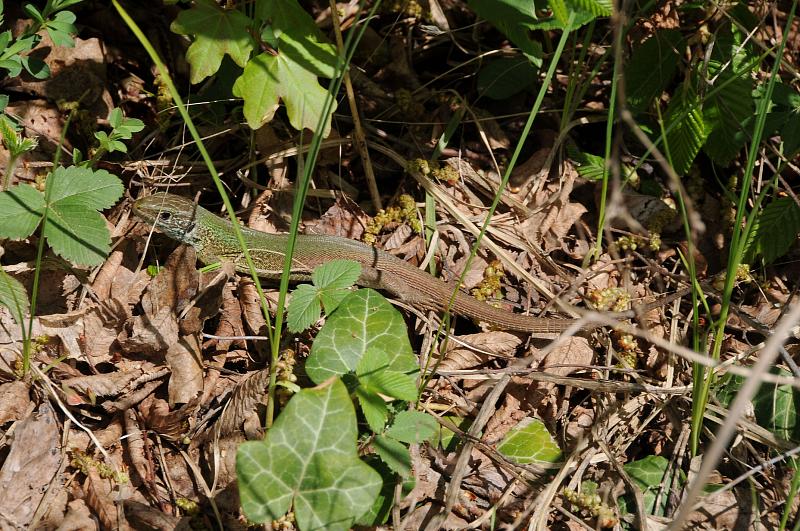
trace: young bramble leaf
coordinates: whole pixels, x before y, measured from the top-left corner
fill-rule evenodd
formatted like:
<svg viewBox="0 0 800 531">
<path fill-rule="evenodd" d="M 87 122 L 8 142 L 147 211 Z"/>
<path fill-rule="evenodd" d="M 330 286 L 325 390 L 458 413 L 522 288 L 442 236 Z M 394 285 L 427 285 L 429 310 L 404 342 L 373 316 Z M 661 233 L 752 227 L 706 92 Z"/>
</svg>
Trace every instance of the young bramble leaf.
<svg viewBox="0 0 800 531">
<path fill-rule="evenodd" d="M 386 432 L 387 436 L 402 442 L 411 443 L 420 443 L 424 441 L 429 440 L 436 436 L 438 424 L 432 416 L 426 413 L 418 411 L 403 411 L 396 415 L 393 425 Z"/>
<path fill-rule="evenodd" d="M 47 209 L 48 218 L 43 234 L 56 254 L 77 264 L 93 266 L 102 263 L 110 249 L 110 237 L 105 220 L 97 211 L 111 207 L 123 193 L 122 181 L 104 170 L 93 171 L 89 169 L 75 167 L 65 168 L 59 167 L 46 179 L 50 202 Z M 18 239 L 28 237 L 39 224 L 45 212 L 44 195 L 29 185 L 18 185 L 5 192 L 0 192 L 0 237 Z"/>
<path fill-rule="evenodd" d="M 30 306 L 26 290 L 23 285 L 0 268 L 0 305 L 4 306 L 8 308 L 16 323 L 21 325 Z"/>
<path fill-rule="evenodd" d="M 299 333 L 308 328 L 321 318 L 321 307 L 317 287 L 307 284 L 303 284 L 298 286 L 293 292 L 288 308 L 287 326 L 289 331 L 293 333 Z"/>
<path fill-rule="evenodd" d="M 32 234 L 40 222 L 44 211 L 45 204 L 43 195 L 29 184 L 22 184 L 11 187 L 8 191 L 0 192 L 0 238 L 8 238 L 13 240 L 24 239 Z"/>
<path fill-rule="evenodd" d="M 342 300 L 350 293 L 350 289 L 354 284 L 360 275 L 361 267 L 357 262 L 346 260 L 333 260 L 314 269 L 312 276 L 313 285 L 299 285 L 293 293 L 288 310 L 288 329 L 295 333 L 300 332 L 308 328 L 320 318 L 322 306 L 327 314 L 331 314 Z"/>
<path fill-rule="evenodd" d="M 375 437 L 372 445 L 375 451 L 381 459 L 387 465 L 396 473 L 402 477 L 406 477 L 411 473 L 412 467 L 411 457 L 408 447 L 394 439 L 380 435 Z"/>
</svg>

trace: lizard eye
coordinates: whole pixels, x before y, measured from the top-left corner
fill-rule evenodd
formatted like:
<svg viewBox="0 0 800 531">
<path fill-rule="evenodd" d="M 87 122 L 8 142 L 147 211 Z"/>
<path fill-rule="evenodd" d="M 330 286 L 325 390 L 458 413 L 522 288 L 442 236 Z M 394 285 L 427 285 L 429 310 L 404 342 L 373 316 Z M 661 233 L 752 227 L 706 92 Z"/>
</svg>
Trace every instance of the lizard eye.
<svg viewBox="0 0 800 531">
<path fill-rule="evenodd" d="M 165 222 L 166 222 L 170 221 L 171 217 L 171 213 L 166 211 L 163 211 L 159 213 L 159 220 Z"/>
</svg>

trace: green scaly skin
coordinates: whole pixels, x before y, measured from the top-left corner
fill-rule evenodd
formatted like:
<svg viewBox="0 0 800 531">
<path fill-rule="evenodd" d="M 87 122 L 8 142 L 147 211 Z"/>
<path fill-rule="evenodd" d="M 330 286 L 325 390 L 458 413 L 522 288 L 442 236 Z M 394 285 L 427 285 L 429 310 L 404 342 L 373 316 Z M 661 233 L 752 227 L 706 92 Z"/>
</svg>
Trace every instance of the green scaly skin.
<svg viewBox="0 0 800 531">
<path fill-rule="evenodd" d="M 407 303 L 422 309 L 444 311 L 455 289 L 450 285 L 392 255 L 360 242 L 341 237 L 324 235 L 298 235 L 295 246 L 291 279 L 296 281 L 309 280 L 314 268 L 335 259 L 354 260 L 362 265 L 362 273 L 358 285 L 386 290 Z M 134 213 L 144 221 L 155 226 L 173 239 L 194 247 L 200 260 L 206 264 L 231 261 L 239 272 L 248 273 L 248 267 L 241 252 L 230 221 L 219 217 L 183 197 L 163 192 L 137 200 L 133 206 Z M 495 308 L 458 291 L 449 311 L 508 330 L 530 333 L 535 336 L 550 338 L 574 325 L 574 320 L 536 317 L 516 314 Z M 271 234 L 242 227 L 242 233 L 260 277 L 271 279 L 280 278 L 283 268 L 288 234 Z"/>
</svg>

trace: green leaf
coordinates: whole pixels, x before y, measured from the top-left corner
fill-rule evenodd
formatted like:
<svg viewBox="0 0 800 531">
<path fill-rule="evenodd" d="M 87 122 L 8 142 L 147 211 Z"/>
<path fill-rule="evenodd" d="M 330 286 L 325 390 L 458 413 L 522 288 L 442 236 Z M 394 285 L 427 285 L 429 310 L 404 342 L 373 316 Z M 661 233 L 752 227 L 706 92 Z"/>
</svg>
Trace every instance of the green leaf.
<svg viewBox="0 0 800 531">
<path fill-rule="evenodd" d="M 369 427 L 373 432 L 378 433 L 383 431 L 389 416 L 387 405 L 383 398 L 377 394 L 363 387 L 358 387 L 355 392 L 365 418 Z"/>
<path fill-rule="evenodd" d="M 386 432 L 386 436 L 408 443 L 420 443 L 424 441 L 433 439 L 437 433 L 437 428 L 438 424 L 435 419 L 426 413 L 418 411 L 402 411 L 396 415 L 394 422 Z"/>
<path fill-rule="evenodd" d="M 292 295 L 288 308 L 287 326 L 289 331 L 293 333 L 299 333 L 308 328 L 320 319 L 321 313 L 321 306 L 316 287 L 306 284 L 302 284 L 297 286 Z"/>
<path fill-rule="evenodd" d="M 285 103 L 290 123 L 298 130 L 307 129 L 315 131 L 322 115 L 327 92 L 317 83 L 317 76 L 294 61 L 286 54 L 272 55 L 264 52 L 252 59 L 246 66 L 243 74 L 234 82 L 233 94 L 244 99 L 244 115 L 250 127 L 256 130 L 272 119 L 281 99 Z M 323 137 L 330 133 L 330 116 L 327 116 L 323 128 Z"/>
<path fill-rule="evenodd" d="M 388 357 L 387 367 L 400 372 L 406 372 L 415 369 L 417 363 L 409 342 L 405 323 L 401 315 L 383 296 L 371 289 L 361 289 L 349 294 L 327 320 L 313 344 L 306 365 L 306 373 L 315 383 L 321 383 L 331 376 L 342 375 L 355 369 L 368 350 L 383 351 Z"/>
<path fill-rule="evenodd" d="M 567 0 L 566 3 L 573 11 L 580 12 L 587 12 L 592 14 L 595 16 L 610 16 L 613 10 L 612 1 L 610 0 Z"/>
<path fill-rule="evenodd" d="M 484 67 L 478 72 L 477 84 L 479 92 L 494 100 L 503 100 L 527 89 L 532 91 L 538 78 L 538 71 L 527 58 L 518 56 L 519 57 L 507 57 L 488 61 Z"/>
<path fill-rule="evenodd" d="M 64 168 L 59 167 L 46 179 L 50 201 L 44 235 L 55 253 L 75 263 L 85 265 L 100 265 L 110 251 L 110 237 L 105 220 L 97 211 L 112 206 L 123 193 L 122 181 L 104 170 L 93 171 L 89 169 L 76 167 Z M 20 185 L 0 194 L 0 236 L 15 239 L 25 238 L 33 232 L 43 217 L 45 210 L 44 196 L 29 185 Z"/>
<path fill-rule="evenodd" d="M 800 209 L 791 197 L 777 198 L 767 205 L 757 217 L 751 229 L 745 248 L 743 259 L 745 263 L 752 263 L 756 256 L 762 256 L 767 264 L 784 255 L 796 240 L 800 230 Z"/>
<path fill-rule="evenodd" d="M 312 281 L 318 289 L 319 296 L 327 314 L 331 314 L 345 297 L 350 293 L 350 289 L 358 279 L 361 274 L 361 265 L 357 262 L 350 260 L 333 260 L 315 268 L 312 274 Z"/>
<path fill-rule="evenodd" d="M 459 438 L 453 431 L 440 424 L 439 423 L 437 436 L 432 443 L 446 451 L 450 452 L 456 450 L 461 440 Z M 447 420 L 465 432 L 468 430 L 472 423 L 472 419 L 455 416 L 443 416 L 441 420 Z"/>
<path fill-rule="evenodd" d="M 346 296 L 350 293 L 350 289 L 360 275 L 361 267 L 359 263 L 348 260 L 334 260 L 316 267 L 312 273 L 312 280 L 315 286 L 307 285 L 299 285 L 293 293 L 292 299 L 289 305 L 289 317 L 287 322 L 289 330 L 296 333 L 308 328 L 320 318 L 322 304 L 328 314 L 332 313 Z"/>
<path fill-rule="evenodd" d="M 74 263 L 89 266 L 101 265 L 110 251 L 110 235 L 104 218 L 97 211 L 70 200 L 64 200 L 53 206 L 48 211 L 48 219 L 45 227 L 44 234 L 53 250 L 58 255 Z"/>
<path fill-rule="evenodd" d="M 683 37 L 678 29 L 666 29 L 657 32 L 633 51 L 631 58 L 625 69 L 625 74 L 627 97 L 627 103 L 632 113 L 637 114 L 647 109 L 652 101 L 664 91 L 674 76 L 680 56 L 680 52 L 683 46 Z"/>
<path fill-rule="evenodd" d="M 789 384 L 779 384 L 766 382 L 761 384 L 758 391 L 753 399 L 753 404 L 758 424 L 767 429 L 777 437 L 794 442 L 800 442 L 800 391 Z M 792 373 L 782 368 L 773 368 L 770 373 L 791 378 Z"/>
<path fill-rule="evenodd" d="M 748 140 L 748 134 L 755 111 L 755 105 L 752 93 L 754 84 L 750 74 L 757 63 L 756 56 L 745 41 L 750 37 L 727 24 L 724 29 L 718 32 L 706 70 L 707 81 L 714 86 L 725 85 L 723 89 L 707 97 L 703 105 L 704 120 L 709 133 L 703 149 L 719 166 L 728 166 L 736 156 Z"/>
<path fill-rule="evenodd" d="M 373 448 L 380 458 L 396 473 L 402 477 L 406 477 L 410 475 L 412 466 L 411 458 L 409 450 L 406 446 L 394 439 L 379 435 L 374 439 L 372 444 Z"/>
<path fill-rule="evenodd" d="M 81 205 L 88 209 L 103 210 L 111 207 L 118 201 L 124 191 L 122 183 L 117 177 L 104 170 L 95 170 L 73 166 L 68 168 L 58 167 L 47 181 L 47 185 L 50 189 L 50 202 L 52 208 L 58 208 L 60 204 Z"/>
<path fill-rule="evenodd" d="M 317 76 L 328 78 L 333 78 L 337 61 L 337 55 L 334 47 L 330 44 L 326 43 L 323 35 L 310 16 L 296 0 L 256 0 L 256 15 L 262 20 L 270 22 L 272 35 L 277 39 L 278 53 L 288 55 L 293 62 Z"/>
<path fill-rule="evenodd" d="M 43 215 L 45 204 L 43 194 L 28 184 L 13 186 L 8 191 L 0 192 L 0 237 L 14 240 L 26 238 L 31 235 L 39 224 Z"/>
<path fill-rule="evenodd" d="M 378 393 L 409 402 L 416 400 L 418 395 L 418 391 L 415 380 L 412 376 L 401 372 L 388 370 L 382 370 L 382 371 L 364 376 L 359 376 L 360 383 L 366 388 L 373 392 Z"/>
<path fill-rule="evenodd" d="M 355 413 L 346 388 L 339 379 L 323 388 L 305 389 L 293 397 L 262 441 L 247 441 L 238 448 L 236 466 L 242 509 L 249 520 L 260 523 L 280 518 L 293 508 L 299 530 L 323 529 L 332 530 L 347 530 L 357 518 L 370 509 L 382 485 L 381 476 L 357 457 L 357 434 Z"/>
<path fill-rule="evenodd" d="M 0 268 L 0 305 L 5 306 L 10 312 L 16 323 L 20 325 L 24 322 L 24 316 L 28 313 L 30 305 L 25 287 L 19 281 L 12 277 Z"/>
<path fill-rule="evenodd" d="M 497 447 L 498 452 L 515 462 L 519 464 L 544 463 L 555 463 L 561 460 L 562 452 L 542 421 L 538 419 L 528 417 L 519 422 L 516 426 L 509 431 Z"/>
<path fill-rule="evenodd" d="M 664 119 L 669 151 L 674 170 L 680 176 L 686 174 L 699 151 L 703 145 L 708 134 L 708 130 L 705 125 L 700 101 L 695 92 L 688 84 L 684 84 L 682 88 L 676 91 L 667 109 Z"/>
<path fill-rule="evenodd" d="M 406 372 L 417 372 L 418 368 L 415 360 L 408 358 L 392 359 L 387 351 L 380 349 L 369 349 L 358 364 L 356 370 L 360 386 L 373 393 L 378 393 L 409 402 L 416 400 L 418 395 L 415 378 Z"/>
<path fill-rule="evenodd" d="M 45 28 L 56 46 L 67 47 L 74 47 L 74 42 L 73 35 L 77 33 L 77 28 L 73 25 L 76 20 L 76 16 L 70 11 L 62 11 L 55 14 L 54 18 L 46 22 Z"/>
<path fill-rule="evenodd" d="M 229 55 L 234 62 L 244 68 L 254 47 L 253 40 L 249 32 L 252 21 L 242 13 L 235 9 L 223 9 L 213 0 L 197 0 L 193 8 L 181 12 L 169 28 L 175 33 L 186 35 L 194 35 L 195 39 L 187 51 L 186 58 L 190 65 L 190 81 L 194 84 L 217 72 L 225 54 Z"/>
<path fill-rule="evenodd" d="M 680 490 L 686 479 L 681 471 L 679 481 L 673 482 L 671 477 L 667 477 L 669 469 L 669 461 L 661 456 L 650 455 L 642 459 L 625 464 L 623 468 L 642 491 L 646 514 L 661 516 L 665 514 L 670 496 L 669 488 Z M 659 504 L 656 508 L 656 497 L 663 483 L 665 490 L 659 498 Z M 627 502 L 622 508 L 627 510 Z"/>
</svg>

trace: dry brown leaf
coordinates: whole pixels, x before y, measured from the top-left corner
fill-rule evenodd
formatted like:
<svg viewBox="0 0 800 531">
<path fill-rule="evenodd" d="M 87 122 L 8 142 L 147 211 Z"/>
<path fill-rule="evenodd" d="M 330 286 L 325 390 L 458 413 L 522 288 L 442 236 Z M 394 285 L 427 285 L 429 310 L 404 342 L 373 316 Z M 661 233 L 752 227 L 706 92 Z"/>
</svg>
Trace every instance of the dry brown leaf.
<svg viewBox="0 0 800 531">
<path fill-rule="evenodd" d="M 63 519 L 54 531 L 86 531 L 99 530 L 97 521 L 92 517 L 91 513 L 83 499 L 75 499 L 69 502 L 67 512 Z"/>
<path fill-rule="evenodd" d="M 68 388 L 86 395 L 91 395 L 98 397 L 116 396 L 123 393 L 126 389 L 133 381 L 142 376 L 142 370 L 118 370 L 112 373 L 89 375 L 63 379 L 61 382 L 62 388 Z"/>
<path fill-rule="evenodd" d="M 522 343 L 521 336 L 501 331 L 492 331 L 458 336 L 456 341 L 447 342 L 449 347 L 444 360 L 439 365 L 439 370 L 462 370 L 476 367 L 495 357 L 510 357 L 514 355 L 518 346 Z M 461 344 L 462 342 L 476 348 L 472 348 Z"/>
<path fill-rule="evenodd" d="M 166 362 L 172 372 L 168 387 L 169 401 L 171 408 L 178 404 L 188 403 L 203 392 L 203 362 L 198 337 L 187 335 L 169 346 L 166 355 Z"/>
<path fill-rule="evenodd" d="M 31 403 L 29 391 L 29 384 L 21 380 L 0 384 L 0 427 L 11 421 L 16 421 L 22 418 L 27 414 Z"/>
<path fill-rule="evenodd" d="M 61 479 L 54 479 L 60 467 L 62 457 L 60 451 L 61 445 L 59 424 L 55 414 L 48 401 L 40 403 L 39 410 L 17 424 L 10 446 L 10 451 L 0 470 L 0 506 L 0 520 L 6 520 L 21 528 L 27 528 L 50 483 L 55 480 L 60 484 Z"/>
<path fill-rule="evenodd" d="M 367 217 L 362 211 L 351 206 L 345 199 L 337 198 L 336 203 L 325 212 L 316 223 L 307 225 L 306 233 L 332 235 L 345 237 L 351 239 L 360 240 L 363 236 L 365 227 L 367 223 Z"/>
</svg>

